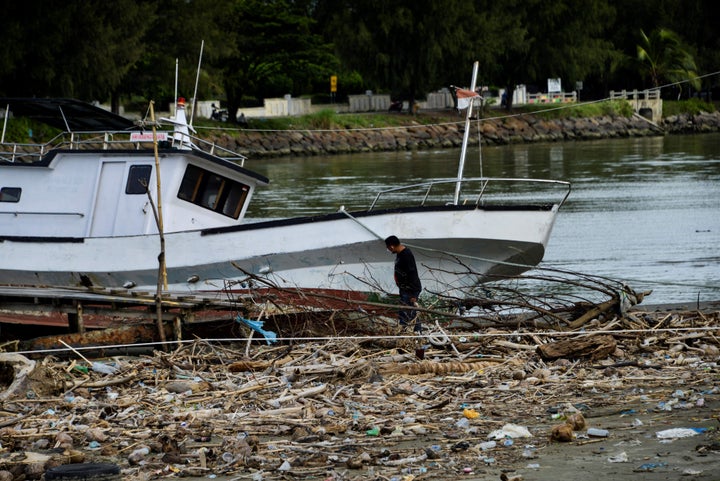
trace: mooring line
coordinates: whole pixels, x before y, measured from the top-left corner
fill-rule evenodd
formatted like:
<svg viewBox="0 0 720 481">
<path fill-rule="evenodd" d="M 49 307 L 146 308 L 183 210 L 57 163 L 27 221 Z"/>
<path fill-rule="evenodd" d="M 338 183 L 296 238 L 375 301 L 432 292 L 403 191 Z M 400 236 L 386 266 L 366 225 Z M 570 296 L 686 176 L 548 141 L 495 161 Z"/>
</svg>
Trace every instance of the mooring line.
<svg viewBox="0 0 720 481">
<path fill-rule="evenodd" d="M 615 334 L 644 334 L 694 332 L 705 332 L 720 331 L 720 326 L 706 327 L 626 329 L 591 331 L 554 331 L 520 332 L 462 333 L 454 334 L 444 333 L 443 336 L 449 339 L 455 338 L 461 343 L 496 337 L 500 338 L 517 337 L 591 337 L 596 335 Z M 305 342 L 350 340 L 355 341 L 388 340 L 430 340 L 436 333 L 422 334 L 385 335 L 377 336 L 372 335 L 354 336 L 324 336 L 302 337 L 277 337 L 275 341 L 285 341 L 300 344 Z M 239 343 L 251 341 L 251 337 L 238 337 L 236 338 L 216 338 L 190 339 L 174 341 L 121 344 L 94 346 L 77 346 L 73 349 L 79 351 L 149 347 L 167 345 L 190 344 L 200 341 L 214 343 Z M 50 354 L 71 351 L 66 348 L 56 348 L 52 349 L 16 351 L 15 354 Z"/>
</svg>

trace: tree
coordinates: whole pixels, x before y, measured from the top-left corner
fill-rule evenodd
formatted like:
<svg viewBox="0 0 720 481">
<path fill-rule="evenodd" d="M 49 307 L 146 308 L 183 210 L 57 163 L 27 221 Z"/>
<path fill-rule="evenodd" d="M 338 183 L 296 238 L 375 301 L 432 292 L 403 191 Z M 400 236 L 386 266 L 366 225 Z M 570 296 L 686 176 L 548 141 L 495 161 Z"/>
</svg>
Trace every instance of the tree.
<svg viewBox="0 0 720 481">
<path fill-rule="evenodd" d="M 243 96 L 248 95 L 260 97 L 279 96 L 286 94 L 299 95 L 312 91 L 312 86 L 321 82 L 328 83 L 338 64 L 329 45 L 314 31 L 315 23 L 310 14 L 312 2 L 281 0 L 235 0 L 230 14 L 221 24 L 235 48 L 229 55 L 222 59 L 223 85 L 227 95 L 229 110 L 234 113 L 240 105 Z"/>
<path fill-rule="evenodd" d="M 652 31 L 649 36 L 641 29 L 640 34 L 640 42 L 637 46 L 637 57 L 643 69 L 655 88 L 659 88 L 663 82 L 680 83 L 687 81 L 697 90 L 700 86 L 697 71 L 693 55 L 685 48 L 679 36 L 667 29 L 662 28 Z"/>
<path fill-rule="evenodd" d="M 407 99 L 412 106 L 416 98 L 441 85 L 448 85 L 468 77 L 473 57 L 470 40 L 474 11 L 473 5 L 456 0 L 397 0 L 388 2 L 384 0 L 341 0 L 329 2 L 324 11 L 330 12 L 325 35 L 332 35 L 336 49 L 346 68 L 359 71 L 369 83 L 380 89 L 388 89 L 393 94 Z"/>
<path fill-rule="evenodd" d="M 96 0 L 62 2 L 58 0 L 38 0 L 29 2 L 13 2 L 4 12 L 0 26 L 11 41 L 4 41 L 0 51 L 4 67 L 0 76 L 0 90 L 10 95 L 74 97 L 85 100 L 108 100 L 140 57 L 143 36 L 151 26 L 155 6 L 150 2 L 136 2 L 132 0 L 118 0 L 111 2 Z"/>
<path fill-rule="evenodd" d="M 150 100 L 165 104 L 175 102 L 174 96 L 176 61 L 178 65 L 178 96 L 190 98 L 194 96 L 200 50 L 204 41 L 202 62 L 197 90 L 197 98 L 224 98 L 221 68 L 226 58 L 234 53 L 236 48 L 232 34 L 221 28 L 221 23 L 231 13 L 231 3 L 212 0 L 153 0 L 162 15 L 158 15 L 146 35 L 140 58 L 122 84 L 122 94 L 129 98 L 135 96 L 140 97 L 143 102 Z"/>
<path fill-rule="evenodd" d="M 499 52 L 499 56 L 509 100 L 511 100 L 514 86 L 521 83 L 536 82 L 540 85 L 548 78 L 562 78 L 566 85 L 573 85 L 587 76 L 602 71 L 618 53 L 607 39 L 608 31 L 613 23 L 616 11 L 604 0 L 591 0 L 580 2 L 569 0 L 511 0 L 510 4 L 505 3 L 506 19 L 496 13 L 496 17 L 506 25 L 503 37 L 507 42 Z M 511 108 L 511 101 L 506 105 Z"/>
</svg>

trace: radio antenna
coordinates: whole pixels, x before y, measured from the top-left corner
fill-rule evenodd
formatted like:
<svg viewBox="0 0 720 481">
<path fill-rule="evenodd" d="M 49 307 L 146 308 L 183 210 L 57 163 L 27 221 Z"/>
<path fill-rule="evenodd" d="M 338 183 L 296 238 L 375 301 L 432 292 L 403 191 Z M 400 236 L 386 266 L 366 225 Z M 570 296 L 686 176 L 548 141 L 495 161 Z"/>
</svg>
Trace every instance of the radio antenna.
<svg viewBox="0 0 720 481">
<path fill-rule="evenodd" d="M 174 85 L 175 90 L 174 94 L 175 110 L 174 109 L 175 115 L 177 115 L 178 101 L 178 78 L 179 60 L 180 59 L 176 58 L 175 69 L 175 87 Z"/>
<path fill-rule="evenodd" d="M 190 118 L 189 125 L 192 126 L 194 114 L 195 113 L 197 98 L 196 100 L 200 72 L 203 52 L 204 44 L 204 40 L 202 40 L 201 43 L 200 53 L 198 63 L 195 86 L 193 97 L 192 109 L 190 114 Z"/>
</svg>

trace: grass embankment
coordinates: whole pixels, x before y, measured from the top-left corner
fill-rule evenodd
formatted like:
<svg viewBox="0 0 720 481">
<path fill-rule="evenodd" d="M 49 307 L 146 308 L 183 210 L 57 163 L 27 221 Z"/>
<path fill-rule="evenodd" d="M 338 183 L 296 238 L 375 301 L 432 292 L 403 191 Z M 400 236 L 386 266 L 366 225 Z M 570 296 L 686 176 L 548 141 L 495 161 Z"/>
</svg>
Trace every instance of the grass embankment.
<svg viewBox="0 0 720 481">
<path fill-rule="evenodd" d="M 374 128 L 384 128 L 411 125 L 425 125 L 461 121 L 465 118 L 455 110 L 421 111 L 416 115 L 405 113 L 386 112 L 364 113 L 337 113 L 331 109 L 325 109 L 315 113 L 293 117 L 281 117 L 257 119 L 248 119 L 248 127 L 252 129 L 271 130 L 328 130 Z M 560 104 L 526 105 L 512 108 L 511 114 L 531 114 L 547 119 L 554 119 L 570 117 L 594 117 L 610 115 L 630 116 L 633 110 L 627 102 L 619 101 L 603 101 L 577 104 Z M 10 143 L 45 143 L 62 132 L 58 130 L 26 118 L 12 118 L 7 124 L 4 140 Z M 714 104 L 695 99 L 680 101 L 663 101 L 663 117 L 681 114 L 698 114 L 702 112 L 715 112 Z M 226 124 L 206 119 L 198 119 L 194 122 L 196 127 L 236 127 L 232 122 Z M 508 116 L 508 110 L 495 108 L 485 108 L 480 111 L 480 115 L 486 118 Z"/>
<path fill-rule="evenodd" d="M 330 108 L 312 114 L 295 117 L 283 117 L 248 120 L 249 128 L 268 130 L 328 130 L 393 127 L 414 124 L 424 125 L 447 122 L 463 121 L 464 117 L 451 109 L 440 111 L 421 111 L 415 116 L 404 113 L 361 113 L 349 114 L 337 113 Z M 629 103 L 616 100 L 576 104 L 559 104 L 527 105 L 515 107 L 509 112 L 505 109 L 487 108 L 481 110 L 480 115 L 487 118 L 500 117 L 510 114 L 530 114 L 547 119 L 555 119 L 571 117 L 597 117 L 610 115 L 631 116 L 633 111 Z M 675 115 L 683 113 L 696 114 L 703 112 L 712 112 L 716 110 L 713 104 L 694 99 L 684 101 L 664 101 L 663 116 Z"/>
</svg>

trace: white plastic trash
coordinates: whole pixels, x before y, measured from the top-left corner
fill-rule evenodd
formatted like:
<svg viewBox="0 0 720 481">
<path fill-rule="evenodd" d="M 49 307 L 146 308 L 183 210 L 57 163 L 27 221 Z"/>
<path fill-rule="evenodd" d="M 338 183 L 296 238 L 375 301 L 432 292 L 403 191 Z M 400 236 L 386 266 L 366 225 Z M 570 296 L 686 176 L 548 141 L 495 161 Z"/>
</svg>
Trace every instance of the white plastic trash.
<svg viewBox="0 0 720 481">
<path fill-rule="evenodd" d="M 116 367 L 111 365 L 98 362 L 92 362 L 91 367 L 93 371 L 104 374 L 113 374 L 117 371 Z"/>
<path fill-rule="evenodd" d="M 528 429 L 525 427 L 514 424 L 505 424 L 500 430 L 496 430 L 492 432 L 488 435 L 488 439 L 495 439 L 516 438 L 521 438 L 532 437 L 532 436 Z"/>
<path fill-rule="evenodd" d="M 696 430 L 688 428 L 674 428 L 672 429 L 664 430 L 656 433 L 656 437 L 659 439 L 674 439 L 690 437 L 694 436 L 700 433 Z"/>
<path fill-rule="evenodd" d="M 623 451 L 623 452 L 620 453 L 615 455 L 608 458 L 609 463 L 624 463 L 628 462 L 628 457 L 627 453 Z"/>
</svg>

